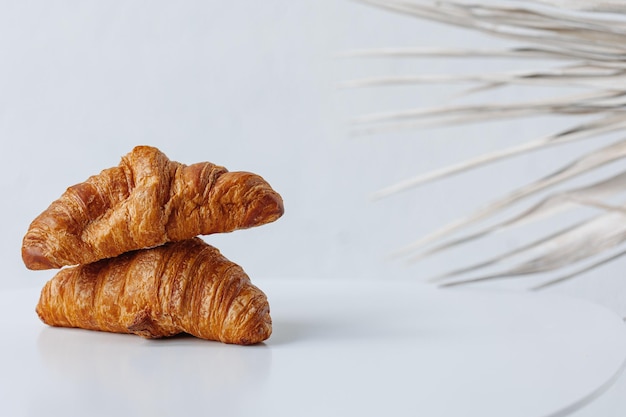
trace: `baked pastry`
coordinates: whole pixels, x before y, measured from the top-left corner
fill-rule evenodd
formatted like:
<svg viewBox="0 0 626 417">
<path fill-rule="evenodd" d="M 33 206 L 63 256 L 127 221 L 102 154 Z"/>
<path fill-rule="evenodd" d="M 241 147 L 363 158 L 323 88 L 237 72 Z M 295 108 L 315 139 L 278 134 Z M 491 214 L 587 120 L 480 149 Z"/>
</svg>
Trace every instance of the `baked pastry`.
<svg viewBox="0 0 626 417">
<path fill-rule="evenodd" d="M 167 337 L 183 332 L 205 339 L 245 345 L 261 342 L 269 337 L 272 329 L 268 303 L 265 294 L 252 284 L 242 268 L 223 257 L 218 250 L 197 238 L 127 253 L 114 258 L 102 260 L 91 264 L 64 268 L 44 286 L 36 311 L 42 321 L 52 326 L 71 327 L 121 333 L 132 333 L 147 338 Z"/>
<path fill-rule="evenodd" d="M 263 178 L 255 174 L 244 172 L 229 172 L 223 167 L 206 162 L 187 166 L 170 160 L 156 148 L 140 145 L 122 158 L 119 166 L 107 169 L 79 184 L 70 187 L 32 222 L 23 240 L 22 257 L 27 268 L 38 270 L 92 262 L 116 256 L 129 251 L 153 247 L 172 241 L 180 241 L 202 235 L 231 231 L 260 225 L 274 221 L 282 215 L 284 210 L 282 199 Z"/>
</svg>

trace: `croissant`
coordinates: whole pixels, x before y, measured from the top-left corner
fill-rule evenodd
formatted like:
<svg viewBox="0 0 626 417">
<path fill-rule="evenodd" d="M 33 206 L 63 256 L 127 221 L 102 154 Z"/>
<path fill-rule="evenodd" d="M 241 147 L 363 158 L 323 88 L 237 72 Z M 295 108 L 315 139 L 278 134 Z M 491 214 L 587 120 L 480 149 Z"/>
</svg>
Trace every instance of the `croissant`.
<svg viewBox="0 0 626 417">
<path fill-rule="evenodd" d="M 231 231 L 260 225 L 274 221 L 282 215 L 284 210 L 281 196 L 260 176 L 245 172 L 229 172 L 223 167 L 206 162 L 187 166 L 170 160 L 158 149 L 146 146 L 138 146 L 121 159 L 119 166 L 107 169 L 79 184 L 72 186 L 32 222 L 23 240 L 22 257 L 27 268 L 38 270 L 92 262 L 116 256 L 129 251 L 153 247 L 172 241 L 179 241 L 202 235 Z"/>
<path fill-rule="evenodd" d="M 127 253 L 114 258 L 106 259 L 90 264 L 63 268 L 43 287 L 36 311 L 43 322 L 52 326 L 71 327 L 121 333 L 132 333 L 147 338 L 167 337 L 184 332 L 200 338 L 244 345 L 257 343 L 269 338 L 272 329 L 268 303 L 265 294 L 251 283 L 243 269 L 220 254 L 219 250 L 197 238 Z"/>
</svg>

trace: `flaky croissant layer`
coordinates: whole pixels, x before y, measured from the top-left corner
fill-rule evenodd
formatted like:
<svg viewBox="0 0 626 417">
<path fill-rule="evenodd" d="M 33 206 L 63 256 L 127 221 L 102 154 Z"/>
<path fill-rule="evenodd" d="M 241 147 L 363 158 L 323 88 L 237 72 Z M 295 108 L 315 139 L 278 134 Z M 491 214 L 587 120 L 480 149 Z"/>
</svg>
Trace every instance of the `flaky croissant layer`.
<svg viewBox="0 0 626 417">
<path fill-rule="evenodd" d="M 115 258 L 102 260 L 91 264 L 62 269 L 44 286 L 36 310 L 42 321 L 52 326 L 74 327 L 120 333 L 132 333 L 148 338 L 166 337 L 185 332 L 200 338 L 244 345 L 257 343 L 269 338 L 272 328 L 268 302 L 264 293 L 252 284 L 243 269 L 220 254 L 218 250 L 197 238 L 126 253 Z"/>
<path fill-rule="evenodd" d="M 23 240 L 22 257 L 28 269 L 47 269 L 79 264 L 85 264 L 116 256 L 129 251 L 153 247 L 172 241 L 180 241 L 202 235 L 225 232 L 262 225 L 278 219 L 284 212 L 282 197 L 262 178 L 255 174 L 244 172 L 228 172 L 225 168 L 206 162 L 187 166 L 170 160 L 158 148 L 139 146 L 123 157 L 119 166 L 107 169 L 81 183 L 68 188 L 65 193 L 32 222 Z"/>
</svg>

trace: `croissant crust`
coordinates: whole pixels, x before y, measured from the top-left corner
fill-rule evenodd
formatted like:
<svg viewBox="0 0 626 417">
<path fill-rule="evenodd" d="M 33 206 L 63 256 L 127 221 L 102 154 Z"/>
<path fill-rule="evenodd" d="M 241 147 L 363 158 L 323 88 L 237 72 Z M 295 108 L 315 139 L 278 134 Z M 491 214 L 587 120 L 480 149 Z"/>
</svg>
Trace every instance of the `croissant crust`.
<svg viewBox="0 0 626 417">
<path fill-rule="evenodd" d="M 231 231 L 260 225 L 274 221 L 282 215 L 284 210 L 282 199 L 263 178 L 255 174 L 244 172 L 229 172 L 223 167 L 207 162 L 187 166 L 170 160 L 158 149 L 146 146 L 138 146 L 121 159 L 119 166 L 107 169 L 79 184 L 72 186 L 32 222 L 23 240 L 22 259 L 29 269 L 47 269 L 79 264 L 85 264 L 117 256 L 129 251 L 154 247 L 172 241 L 180 241 L 202 235 Z"/>
<path fill-rule="evenodd" d="M 159 338 L 185 332 L 200 338 L 238 344 L 253 344 L 268 339 L 272 329 L 268 303 L 265 294 L 252 284 L 242 268 L 223 257 L 218 250 L 197 238 L 166 244 L 160 247 L 132 252 L 86 265 L 64 268 L 44 286 L 36 311 L 42 321 L 50 325 L 123 333 L 132 333 L 148 338 Z"/>
</svg>

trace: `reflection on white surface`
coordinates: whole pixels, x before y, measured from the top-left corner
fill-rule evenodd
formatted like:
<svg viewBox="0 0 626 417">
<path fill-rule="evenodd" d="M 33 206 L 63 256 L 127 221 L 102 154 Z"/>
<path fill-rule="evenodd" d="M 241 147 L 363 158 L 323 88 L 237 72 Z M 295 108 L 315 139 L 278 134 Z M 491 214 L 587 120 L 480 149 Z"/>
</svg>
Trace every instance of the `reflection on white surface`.
<svg viewBox="0 0 626 417">
<path fill-rule="evenodd" d="M 357 282 L 260 282 L 270 301 L 274 326 L 273 336 L 263 345 L 243 347 L 185 337 L 147 341 L 136 336 L 47 327 L 34 316 L 35 292 L 0 293 L 0 330 L 3 335 L 0 358 L 0 415 L 20 416 L 37 415 L 67 416 L 144 415 L 288 416 L 353 415 L 524 417 L 558 416 L 596 396 L 618 372 L 626 357 L 626 330 L 621 319 L 600 306 L 562 297 L 477 291 L 441 291 L 411 283 Z"/>
<path fill-rule="evenodd" d="M 158 340 L 144 340 L 132 335 L 121 335 L 78 330 L 80 329 L 42 328 L 37 341 L 37 348 L 44 365 L 59 383 L 71 387 L 76 393 L 74 407 L 83 408 L 87 415 L 93 415 L 94 404 L 98 404 L 97 410 L 105 416 L 110 411 L 129 411 L 136 415 L 159 415 L 165 410 L 201 410 L 211 404 L 211 412 L 224 415 L 238 412 L 241 402 L 239 395 L 245 391 L 249 401 L 258 395 L 258 387 L 266 380 L 271 367 L 271 350 L 263 344 L 247 348 L 200 340 L 187 336 Z M 39 400 L 33 412 L 44 415 L 51 405 Z"/>
</svg>

